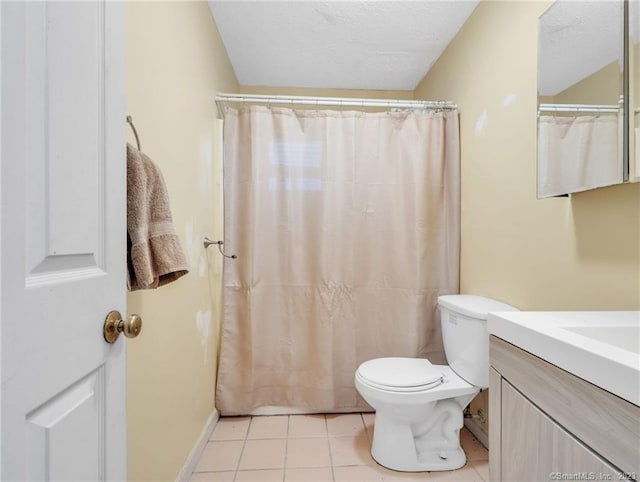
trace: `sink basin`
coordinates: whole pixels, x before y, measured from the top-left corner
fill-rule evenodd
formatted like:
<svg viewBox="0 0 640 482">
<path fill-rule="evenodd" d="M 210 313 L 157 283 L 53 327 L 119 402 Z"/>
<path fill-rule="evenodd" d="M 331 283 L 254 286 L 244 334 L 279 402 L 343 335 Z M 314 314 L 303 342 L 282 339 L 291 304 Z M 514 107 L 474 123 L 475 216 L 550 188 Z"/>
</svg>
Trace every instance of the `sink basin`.
<svg viewBox="0 0 640 482">
<path fill-rule="evenodd" d="M 560 328 L 577 334 L 607 344 L 612 345 L 619 348 L 636 354 L 640 354 L 640 326 L 564 326 Z"/>
<path fill-rule="evenodd" d="M 640 407 L 640 311 L 600 311 L 596 312 L 502 312 L 489 314 L 487 327 L 490 333 L 630 402 Z"/>
</svg>

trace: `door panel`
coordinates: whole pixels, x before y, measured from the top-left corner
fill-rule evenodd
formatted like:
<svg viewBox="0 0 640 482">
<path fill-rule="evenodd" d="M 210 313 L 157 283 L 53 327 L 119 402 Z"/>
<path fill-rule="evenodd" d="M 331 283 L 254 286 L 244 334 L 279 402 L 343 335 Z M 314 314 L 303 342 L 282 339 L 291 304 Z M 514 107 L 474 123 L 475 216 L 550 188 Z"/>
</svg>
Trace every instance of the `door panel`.
<svg viewBox="0 0 640 482">
<path fill-rule="evenodd" d="M 1 61 L 1 186 L 0 267 L 1 377 L 0 470 L 1 480 L 126 480 L 125 359 L 124 339 L 109 346 L 102 338 L 102 325 L 108 312 L 115 309 L 125 314 L 126 258 L 126 182 L 124 66 L 125 62 L 125 3 L 104 1 L 83 2 L 4 2 L 0 3 Z"/>
<path fill-rule="evenodd" d="M 88 2 L 62 3 L 51 2 L 30 4 L 27 9 L 35 11 L 37 17 L 44 15 L 48 30 L 44 45 L 35 45 L 27 51 L 28 60 L 32 50 L 36 50 L 34 57 L 40 57 L 40 50 L 46 49 L 45 59 L 46 70 L 44 78 L 36 76 L 34 88 L 46 92 L 42 118 L 36 116 L 33 120 L 35 129 L 43 129 L 46 141 L 43 146 L 43 156 L 36 156 L 36 162 L 46 164 L 47 181 L 44 192 L 48 207 L 48 245 L 47 256 L 72 255 L 95 252 L 97 239 L 101 236 L 100 209 L 103 190 L 103 164 L 104 100 L 102 83 L 104 59 L 104 3 Z M 72 29 L 68 22 L 69 18 L 74 19 Z"/>
<path fill-rule="evenodd" d="M 100 368 L 39 407 L 26 417 L 28 426 L 27 443 L 27 475 L 29 480 L 76 480 L 81 481 L 104 480 L 104 467 L 101 460 L 105 415 L 105 403 L 104 369 Z"/>
<path fill-rule="evenodd" d="M 28 266 L 30 277 L 28 284 L 42 280 L 43 274 L 67 270 L 93 268 L 95 276 L 102 272 L 103 253 L 98 242 L 105 235 L 101 233 L 104 201 L 104 109 L 103 80 L 104 50 L 103 5 L 97 2 L 73 3 L 29 3 L 26 10 L 27 44 L 25 50 L 28 89 L 26 122 L 30 141 L 26 144 L 29 179 L 27 190 L 28 222 Z M 67 17 L 75 19 L 73 28 L 66 24 Z M 76 64 L 82 59 L 81 69 Z"/>
</svg>

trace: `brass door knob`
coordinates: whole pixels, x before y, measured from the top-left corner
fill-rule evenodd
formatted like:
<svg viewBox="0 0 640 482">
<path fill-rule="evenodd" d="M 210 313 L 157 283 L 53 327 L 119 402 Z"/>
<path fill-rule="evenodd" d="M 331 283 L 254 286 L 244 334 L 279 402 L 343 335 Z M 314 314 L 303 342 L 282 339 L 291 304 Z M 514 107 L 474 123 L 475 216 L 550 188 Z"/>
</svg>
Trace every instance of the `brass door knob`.
<svg viewBox="0 0 640 482">
<path fill-rule="evenodd" d="M 122 332 L 127 338 L 135 338 L 141 332 L 142 326 L 142 320 L 140 316 L 136 314 L 130 315 L 127 320 L 123 320 L 121 314 L 117 311 L 111 311 L 106 317 L 103 329 L 104 338 L 107 343 L 112 344 L 116 341 Z"/>
</svg>

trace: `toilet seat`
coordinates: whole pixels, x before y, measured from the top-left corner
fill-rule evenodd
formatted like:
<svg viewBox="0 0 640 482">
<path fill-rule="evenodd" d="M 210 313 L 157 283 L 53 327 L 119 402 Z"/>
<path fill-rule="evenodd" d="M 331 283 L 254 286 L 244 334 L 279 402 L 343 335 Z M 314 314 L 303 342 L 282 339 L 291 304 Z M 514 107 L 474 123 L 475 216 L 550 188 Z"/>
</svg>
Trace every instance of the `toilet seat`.
<svg viewBox="0 0 640 482">
<path fill-rule="evenodd" d="M 441 384 L 444 379 L 443 373 L 435 367 L 427 359 L 411 358 L 391 357 L 374 359 L 362 363 L 356 372 L 356 376 L 361 382 L 378 389 L 397 392 L 415 392 L 429 390 Z"/>
</svg>

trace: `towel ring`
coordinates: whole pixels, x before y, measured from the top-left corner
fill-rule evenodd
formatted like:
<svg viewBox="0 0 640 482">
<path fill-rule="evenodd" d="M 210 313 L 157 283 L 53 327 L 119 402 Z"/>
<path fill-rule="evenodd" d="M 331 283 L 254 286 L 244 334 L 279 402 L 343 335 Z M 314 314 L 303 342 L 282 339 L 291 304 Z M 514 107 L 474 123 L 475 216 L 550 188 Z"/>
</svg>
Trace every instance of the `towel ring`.
<svg viewBox="0 0 640 482">
<path fill-rule="evenodd" d="M 136 129 L 133 123 L 132 116 L 127 114 L 126 121 L 129 124 L 133 131 L 135 138 L 137 146 L 138 151 L 141 151 L 141 146 L 138 134 Z"/>
<path fill-rule="evenodd" d="M 203 240 L 203 244 L 205 248 L 207 248 L 211 245 L 215 244 L 218 245 L 218 249 L 223 256 L 224 257 L 232 259 L 237 259 L 237 255 L 233 254 L 234 255 L 226 255 L 222 250 L 222 245 L 225 243 L 222 240 L 214 241 L 207 237 L 206 236 Z"/>
</svg>

